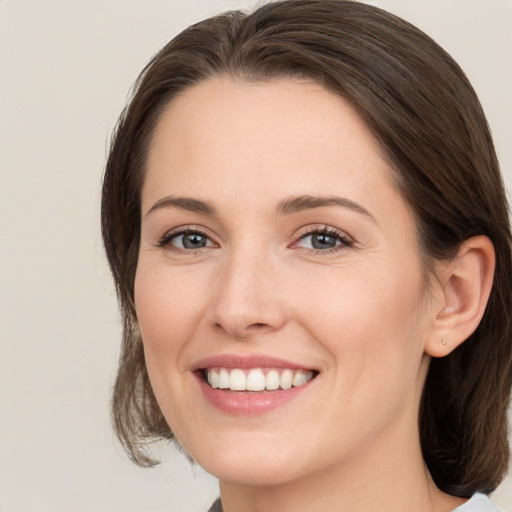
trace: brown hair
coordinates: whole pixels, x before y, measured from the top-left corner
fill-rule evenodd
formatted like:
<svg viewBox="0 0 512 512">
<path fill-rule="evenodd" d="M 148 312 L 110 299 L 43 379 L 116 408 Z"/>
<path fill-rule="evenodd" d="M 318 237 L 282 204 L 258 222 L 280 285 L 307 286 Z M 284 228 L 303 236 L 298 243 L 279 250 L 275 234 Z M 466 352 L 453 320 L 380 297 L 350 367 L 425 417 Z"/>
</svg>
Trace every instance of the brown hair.
<svg viewBox="0 0 512 512">
<path fill-rule="evenodd" d="M 496 155 L 486 119 L 476 95 L 462 70 L 444 50 L 417 28 L 378 8 L 347 0 L 294 0 L 268 3 L 250 14 L 234 11 L 205 20 L 184 30 L 154 57 L 137 80 L 131 101 L 121 116 L 113 139 L 103 184 L 102 227 L 105 247 L 117 289 L 124 325 L 121 359 L 112 402 L 114 425 L 119 438 L 134 461 L 142 466 L 155 463 L 146 451 L 149 440 L 174 438 L 158 407 L 149 382 L 133 299 L 140 230 L 140 194 L 148 145 L 161 112 L 179 92 L 211 76 L 224 75 L 255 81 L 283 77 L 310 78 L 352 103 L 380 143 L 396 175 L 397 183 L 414 214 L 427 272 L 431 274 L 435 260 L 453 257 L 463 241 L 474 235 L 487 235 L 494 244 L 497 261 L 493 288 L 482 322 L 472 336 L 449 356 L 431 360 L 420 411 L 420 434 L 425 461 L 439 489 L 461 497 L 494 490 L 506 471 L 509 455 L 506 412 L 510 397 L 512 352 L 510 318 L 512 309 L 511 272 L 511 242 L 507 204 Z"/>
</svg>

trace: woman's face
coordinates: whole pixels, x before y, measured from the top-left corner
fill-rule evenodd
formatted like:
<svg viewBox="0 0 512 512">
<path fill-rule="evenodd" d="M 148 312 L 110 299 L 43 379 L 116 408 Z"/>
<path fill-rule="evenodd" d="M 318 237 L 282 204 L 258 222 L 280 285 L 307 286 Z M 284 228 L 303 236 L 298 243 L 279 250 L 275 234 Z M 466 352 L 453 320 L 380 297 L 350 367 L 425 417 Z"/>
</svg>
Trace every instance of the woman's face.
<svg viewBox="0 0 512 512">
<path fill-rule="evenodd" d="M 142 198 L 141 244 L 135 284 L 135 301 L 150 379 L 162 412 L 184 449 L 205 469 L 224 480 L 257 484 L 285 482 L 333 468 L 354 467 L 384 453 L 398 455 L 416 443 L 418 405 L 428 364 L 423 345 L 433 333 L 434 305 L 422 275 L 416 235 L 410 212 L 394 185 L 390 169 L 368 129 L 352 108 L 341 98 L 312 83 L 284 80 L 254 83 L 217 78 L 203 82 L 176 97 L 161 117 L 149 152 Z"/>
</svg>

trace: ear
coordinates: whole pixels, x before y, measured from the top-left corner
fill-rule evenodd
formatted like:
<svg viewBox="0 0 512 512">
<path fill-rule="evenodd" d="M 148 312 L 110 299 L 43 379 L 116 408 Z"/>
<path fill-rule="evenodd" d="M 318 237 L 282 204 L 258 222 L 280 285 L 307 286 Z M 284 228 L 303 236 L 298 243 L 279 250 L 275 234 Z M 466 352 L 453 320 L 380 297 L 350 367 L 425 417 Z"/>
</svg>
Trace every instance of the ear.
<svg viewBox="0 0 512 512">
<path fill-rule="evenodd" d="M 434 321 L 434 328 L 426 343 L 425 352 L 433 357 L 444 357 L 450 353 L 470 336 L 474 332 L 481 320 L 487 304 L 492 285 L 495 266 L 495 253 L 493 244 L 487 236 L 475 236 L 465 241 L 461 246 L 455 258 L 446 263 L 442 263 L 438 273 L 441 297 L 440 301 L 434 301 L 437 309 Z"/>
</svg>

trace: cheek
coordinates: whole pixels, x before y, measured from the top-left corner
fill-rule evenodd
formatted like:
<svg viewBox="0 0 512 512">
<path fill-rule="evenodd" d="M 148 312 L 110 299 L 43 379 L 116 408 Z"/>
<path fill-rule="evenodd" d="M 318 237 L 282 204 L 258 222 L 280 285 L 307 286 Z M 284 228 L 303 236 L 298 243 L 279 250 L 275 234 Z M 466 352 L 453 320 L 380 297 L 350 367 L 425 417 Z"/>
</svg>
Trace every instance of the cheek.
<svg viewBox="0 0 512 512">
<path fill-rule="evenodd" d="M 185 364 L 187 350 L 196 330 L 202 314 L 201 297 L 205 292 L 198 284 L 194 285 L 186 275 L 179 276 L 167 269 L 160 269 L 143 261 L 138 266 L 135 283 L 135 307 L 143 341 L 145 361 L 151 385 L 161 410 L 176 437 L 181 441 L 182 434 L 187 430 L 182 427 L 197 420 L 188 418 L 189 403 L 187 401 L 186 386 L 189 380 L 183 378 L 189 374 Z"/>
<path fill-rule="evenodd" d="M 148 368 L 156 360 L 159 365 L 178 364 L 178 360 L 167 357 L 177 354 L 191 337 L 202 315 L 205 291 L 201 287 L 199 283 L 187 277 L 186 272 L 179 276 L 175 272 L 163 271 L 142 264 L 138 268 L 135 281 L 135 306 L 144 344 Z"/>
<path fill-rule="evenodd" d="M 425 307 L 426 289 L 419 272 L 413 271 L 407 272 L 398 268 L 376 274 L 369 268 L 341 276 L 336 286 L 318 286 L 318 282 L 305 287 L 308 300 L 304 301 L 302 319 L 308 319 L 308 329 L 313 335 L 331 354 L 333 360 L 342 370 L 339 374 L 344 386 L 349 385 L 355 389 L 368 391 L 371 386 L 386 388 L 393 382 L 399 383 L 405 381 L 414 383 L 422 358 L 425 338 L 428 334 L 428 325 Z"/>
<path fill-rule="evenodd" d="M 424 285 L 417 275 L 404 280 L 386 279 L 381 274 L 379 283 L 369 279 L 365 286 L 347 281 L 345 286 L 351 300 L 340 297 L 338 303 L 343 305 L 339 308 L 331 307 L 329 311 L 324 311 L 324 319 L 331 318 L 331 326 L 323 322 L 324 345 L 328 346 L 336 365 L 332 388 L 337 390 L 340 409 L 345 416 L 349 410 L 354 421 L 346 427 L 356 439 L 360 436 L 377 436 L 379 431 L 405 418 L 410 418 L 403 421 L 416 421 L 416 408 L 423 385 L 423 343 L 428 331 L 424 313 Z M 328 333 L 338 333 L 335 337 Z"/>
<path fill-rule="evenodd" d="M 363 349 L 359 346 L 351 347 L 356 354 L 359 348 L 360 378 L 366 378 L 370 384 L 367 395 L 360 397 L 361 403 L 375 401 L 375 395 L 381 398 L 381 404 L 392 404 L 400 408 L 410 401 L 411 396 L 417 396 L 423 385 L 420 369 L 423 358 L 424 339 L 428 334 L 428 323 L 426 322 L 424 306 L 425 295 L 423 282 L 416 274 L 399 279 L 395 278 L 389 281 L 383 281 L 374 300 L 369 305 L 362 291 L 359 304 L 365 303 L 366 307 L 359 319 L 361 335 L 358 339 L 367 341 Z M 360 379 L 359 389 L 365 389 Z M 354 371 L 359 370 L 355 364 Z"/>
<path fill-rule="evenodd" d="M 360 336 L 374 329 L 376 336 L 372 339 L 367 339 L 368 343 L 377 343 L 382 335 L 393 332 L 399 335 L 422 322 L 425 316 L 424 306 L 426 294 L 425 286 L 420 274 L 412 269 L 409 273 L 399 268 L 380 267 L 368 265 L 360 268 L 353 266 L 348 270 L 342 269 L 335 275 L 312 275 L 309 280 L 306 274 L 302 274 L 301 286 L 294 289 L 290 297 L 299 297 L 303 317 L 314 321 L 318 329 L 330 332 L 334 337 L 346 335 L 360 343 Z"/>
</svg>

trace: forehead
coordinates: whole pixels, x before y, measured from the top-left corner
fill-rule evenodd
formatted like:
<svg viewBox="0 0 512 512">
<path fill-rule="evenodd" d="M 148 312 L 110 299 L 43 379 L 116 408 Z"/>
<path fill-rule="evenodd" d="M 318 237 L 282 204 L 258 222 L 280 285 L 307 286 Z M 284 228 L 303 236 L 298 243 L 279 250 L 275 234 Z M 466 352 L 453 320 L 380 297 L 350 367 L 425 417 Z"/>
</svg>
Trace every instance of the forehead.
<svg viewBox="0 0 512 512">
<path fill-rule="evenodd" d="M 163 181 L 173 181 L 177 187 L 182 180 L 195 184 L 196 191 L 208 191 L 208 183 L 226 179 L 235 180 L 244 177 L 244 186 L 256 191 L 263 181 L 271 179 L 272 188 L 277 188 L 280 181 L 293 177 L 296 186 L 311 186 L 313 181 L 328 180 L 347 189 L 350 179 L 352 186 L 376 177 L 393 187 L 392 173 L 384 158 L 380 147 L 360 116 L 347 101 L 313 82 L 284 79 L 258 83 L 220 78 L 207 80 L 185 90 L 169 104 L 157 123 L 148 157 L 144 196 L 152 188 L 160 189 Z"/>
</svg>

